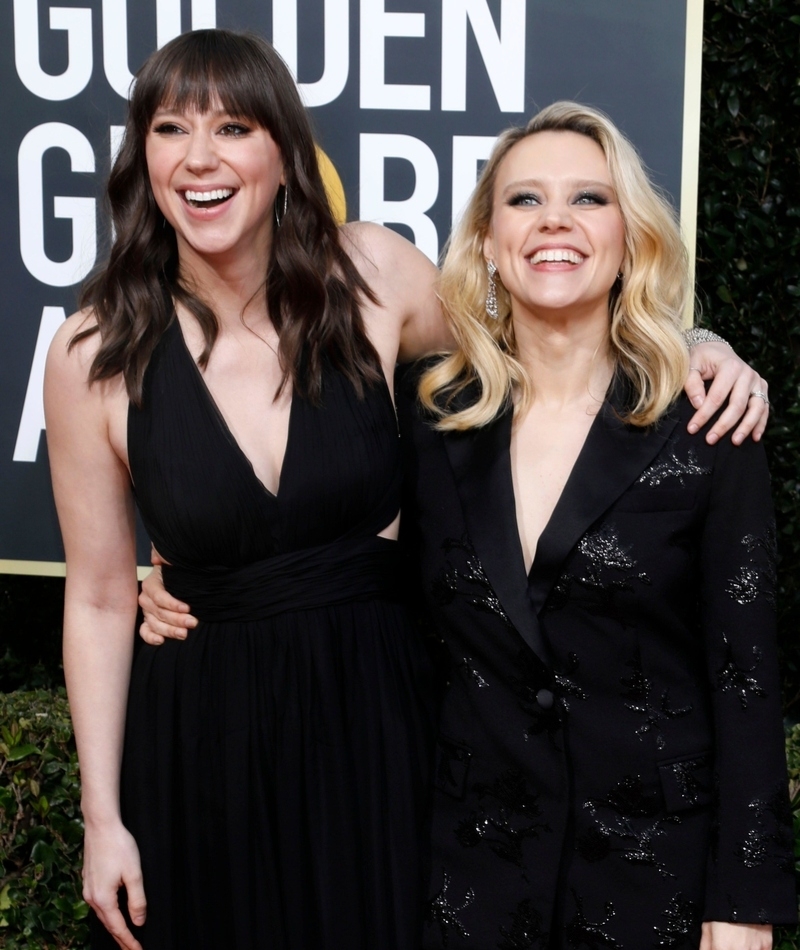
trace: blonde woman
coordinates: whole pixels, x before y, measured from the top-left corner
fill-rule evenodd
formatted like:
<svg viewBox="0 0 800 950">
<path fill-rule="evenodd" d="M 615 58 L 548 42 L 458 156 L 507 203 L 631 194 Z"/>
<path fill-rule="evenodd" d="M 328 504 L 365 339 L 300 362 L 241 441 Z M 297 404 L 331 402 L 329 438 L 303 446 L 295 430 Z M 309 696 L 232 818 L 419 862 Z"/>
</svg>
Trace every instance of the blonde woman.
<svg viewBox="0 0 800 950">
<path fill-rule="evenodd" d="M 693 409 L 681 392 L 688 362 L 679 327 L 688 288 L 685 255 L 671 209 L 652 187 L 633 148 L 605 116 L 584 106 L 562 101 L 501 137 L 447 253 L 439 291 L 459 348 L 421 374 L 411 375 L 400 403 L 401 429 L 408 434 L 408 518 L 417 526 L 423 584 L 433 630 L 446 644 L 450 666 L 442 710 L 435 776 L 430 907 L 423 945 L 429 948 L 698 948 L 705 950 L 767 950 L 773 923 L 794 923 L 796 912 L 774 626 L 775 532 L 763 449 L 753 441 L 735 449 L 728 437 L 712 445 L 686 428 Z"/>
</svg>

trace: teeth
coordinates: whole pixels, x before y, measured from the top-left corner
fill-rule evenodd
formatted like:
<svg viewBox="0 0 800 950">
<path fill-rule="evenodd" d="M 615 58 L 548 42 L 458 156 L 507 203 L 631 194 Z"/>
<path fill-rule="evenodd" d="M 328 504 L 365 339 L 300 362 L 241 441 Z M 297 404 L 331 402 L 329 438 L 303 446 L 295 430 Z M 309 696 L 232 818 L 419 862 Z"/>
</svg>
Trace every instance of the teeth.
<svg viewBox="0 0 800 950">
<path fill-rule="evenodd" d="M 206 202 L 214 200 L 220 200 L 225 199 L 233 195 L 233 189 L 215 189 L 210 191 L 200 192 L 187 189 L 185 193 L 186 199 L 190 201 L 201 202 Z"/>
<path fill-rule="evenodd" d="M 584 259 L 583 255 L 569 249 L 553 248 L 551 249 L 541 250 L 536 252 L 531 259 L 531 264 L 537 264 L 543 262 L 568 262 L 574 264 L 580 264 Z"/>
</svg>

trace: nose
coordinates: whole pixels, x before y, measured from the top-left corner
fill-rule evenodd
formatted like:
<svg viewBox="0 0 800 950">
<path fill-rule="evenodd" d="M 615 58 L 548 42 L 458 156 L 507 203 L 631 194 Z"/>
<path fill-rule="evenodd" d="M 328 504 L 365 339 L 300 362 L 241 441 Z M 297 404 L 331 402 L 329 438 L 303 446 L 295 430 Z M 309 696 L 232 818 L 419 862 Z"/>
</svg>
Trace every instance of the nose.
<svg viewBox="0 0 800 950">
<path fill-rule="evenodd" d="M 569 204 L 565 202 L 555 201 L 551 201 L 546 204 L 543 209 L 539 225 L 541 230 L 548 231 L 567 230 L 571 229 L 573 222 L 571 211 Z"/>
<path fill-rule="evenodd" d="M 218 166 L 219 160 L 214 144 L 213 136 L 204 131 L 196 130 L 188 136 L 185 164 L 188 170 L 195 174 L 199 174 L 205 171 L 212 170 Z"/>
</svg>

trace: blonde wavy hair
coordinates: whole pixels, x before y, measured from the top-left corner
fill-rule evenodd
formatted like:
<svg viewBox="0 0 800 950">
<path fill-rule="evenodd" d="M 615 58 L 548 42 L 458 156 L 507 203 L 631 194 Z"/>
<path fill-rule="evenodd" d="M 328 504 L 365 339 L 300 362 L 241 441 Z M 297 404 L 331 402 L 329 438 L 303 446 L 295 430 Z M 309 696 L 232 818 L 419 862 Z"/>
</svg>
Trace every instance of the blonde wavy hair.
<svg viewBox="0 0 800 950">
<path fill-rule="evenodd" d="M 589 137 L 599 145 L 606 158 L 625 227 L 625 249 L 621 274 L 609 293 L 610 347 L 616 369 L 631 382 L 635 400 L 625 415 L 625 422 L 642 427 L 654 424 L 681 392 L 688 367 L 688 352 L 681 334 L 682 315 L 689 290 L 687 258 L 673 209 L 652 184 L 634 147 L 603 112 L 578 103 L 560 100 L 539 112 L 524 128 L 511 128 L 500 135 L 464 212 L 449 241 L 442 269 L 439 292 L 446 317 L 457 341 L 457 349 L 423 374 L 419 389 L 420 402 L 437 418 L 440 430 L 464 430 L 489 424 L 513 399 L 517 414 L 528 408 L 536 385 L 518 359 L 509 296 L 496 274 L 498 320 L 486 314 L 488 276 L 483 247 L 492 217 L 495 183 L 499 167 L 510 150 L 524 138 L 545 131 L 569 131 Z M 477 382 L 478 396 L 464 409 L 455 397 Z"/>
</svg>

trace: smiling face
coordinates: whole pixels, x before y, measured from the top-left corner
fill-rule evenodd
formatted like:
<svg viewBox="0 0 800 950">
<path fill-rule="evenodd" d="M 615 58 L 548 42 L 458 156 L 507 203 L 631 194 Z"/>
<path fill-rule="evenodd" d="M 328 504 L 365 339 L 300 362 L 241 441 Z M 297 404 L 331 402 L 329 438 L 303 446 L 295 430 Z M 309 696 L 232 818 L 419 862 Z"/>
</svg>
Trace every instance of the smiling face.
<svg viewBox="0 0 800 950">
<path fill-rule="evenodd" d="M 159 209 L 175 231 L 182 266 L 190 266 L 193 255 L 215 262 L 230 262 L 251 255 L 266 267 L 272 233 L 274 203 L 279 186 L 285 182 L 281 153 L 269 132 L 252 121 L 231 116 L 216 103 L 208 111 L 157 109 L 146 136 L 145 149 L 150 184 Z"/>
<path fill-rule="evenodd" d="M 484 256 L 496 264 L 500 277 L 511 298 L 513 318 L 576 318 L 608 321 L 608 297 L 622 264 L 625 246 L 624 224 L 605 156 L 599 145 L 587 136 L 567 131 L 545 131 L 526 136 L 511 148 L 498 167 L 494 186 L 492 216 L 484 244 Z"/>
</svg>

